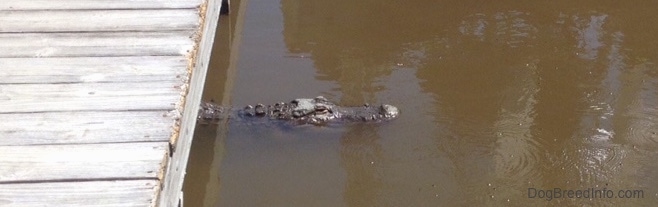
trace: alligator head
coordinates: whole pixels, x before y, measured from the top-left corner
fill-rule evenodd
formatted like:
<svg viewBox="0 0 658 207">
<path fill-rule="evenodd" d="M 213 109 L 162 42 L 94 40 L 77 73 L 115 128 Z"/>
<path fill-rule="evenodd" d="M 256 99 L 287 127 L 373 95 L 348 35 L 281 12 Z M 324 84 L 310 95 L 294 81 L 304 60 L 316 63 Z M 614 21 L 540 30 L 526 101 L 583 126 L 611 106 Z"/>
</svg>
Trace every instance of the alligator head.
<svg viewBox="0 0 658 207">
<path fill-rule="evenodd" d="M 291 107 L 290 114 L 291 117 L 286 117 L 283 119 L 288 119 L 299 124 L 308 124 L 321 125 L 329 123 L 349 122 L 350 121 L 364 122 L 383 121 L 396 118 L 399 114 L 399 110 L 394 106 L 386 104 L 381 105 L 378 107 L 373 107 L 367 104 L 359 107 L 348 107 L 338 106 L 321 96 L 312 99 L 306 98 L 296 99 L 290 102 Z"/>
</svg>

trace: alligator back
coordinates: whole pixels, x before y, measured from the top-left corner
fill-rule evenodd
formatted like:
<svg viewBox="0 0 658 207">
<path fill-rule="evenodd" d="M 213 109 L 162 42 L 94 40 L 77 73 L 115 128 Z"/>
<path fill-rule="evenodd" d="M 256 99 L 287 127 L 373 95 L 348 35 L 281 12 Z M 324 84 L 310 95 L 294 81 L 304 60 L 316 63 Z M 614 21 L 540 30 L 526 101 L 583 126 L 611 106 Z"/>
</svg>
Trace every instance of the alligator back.
<svg viewBox="0 0 658 207">
<path fill-rule="evenodd" d="M 254 119 L 284 121 L 296 125 L 312 124 L 315 125 L 324 125 L 332 123 L 357 122 L 377 122 L 395 119 L 399 114 L 398 108 L 392 105 L 384 104 L 375 107 L 365 104 L 363 106 L 349 107 L 339 106 L 329 101 L 321 96 L 314 98 L 303 98 L 295 99 L 287 103 L 281 102 L 269 105 L 259 104 L 254 106 L 248 105 L 241 109 L 236 109 L 218 105 L 212 102 L 203 102 L 200 107 L 198 117 L 198 123 L 205 124 L 215 124 L 222 120 L 234 118 L 245 119 Z"/>
</svg>

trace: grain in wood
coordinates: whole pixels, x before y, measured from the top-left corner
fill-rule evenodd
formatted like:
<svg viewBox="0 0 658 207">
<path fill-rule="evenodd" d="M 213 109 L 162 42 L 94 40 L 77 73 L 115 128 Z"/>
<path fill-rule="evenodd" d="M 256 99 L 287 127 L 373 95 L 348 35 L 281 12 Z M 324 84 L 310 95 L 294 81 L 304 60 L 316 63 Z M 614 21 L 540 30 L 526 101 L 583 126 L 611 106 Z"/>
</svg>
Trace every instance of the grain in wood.
<svg viewBox="0 0 658 207">
<path fill-rule="evenodd" d="M 122 31 L 156 31 L 179 30 L 195 30 L 198 26 L 198 13 L 197 9 L 167 9 L 165 10 L 44 10 L 22 11 L 0 11 L 0 32 L 100 32 L 105 31 L 109 32 Z"/>
<path fill-rule="evenodd" d="M 72 145 L 45 145 L 23 146 L 0 146 L 0 182 L 0 186 L 9 182 L 13 183 L 21 181 L 26 182 L 69 180 L 68 181 L 102 179 L 155 179 L 169 145 L 165 142 L 147 142 L 145 143 L 88 144 Z"/>
<path fill-rule="evenodd" d="M 192 48 L 194 42 L 191 38 L 194 32 L 192 31 L 157 31 L 153 32 L 116 32 L 62 33 L 0 33 L 0 58 L 5 57 L 78 57 L 82 56 L 91 57 L 118 56 L 185 56 Z"/>
<path fill-rule="evenodd" d="M 50 0 L 2 0 L 0 3 L 0 10 L 72 10 L 83 9 L 87 10 L 96 9 L 162 9 L 160 8 L 169 9 L 176 9 L 195 8 L 199 6 L 201 2 L 200 0 L 56 0 L 58 1 Z"/>
<path fill-rule="evenodd" d="M 107 143 L 168 141 L 171 134 L 172 127 L 175 117 L 168 116 L 168 111 L 76 111 L 72 112 L 15 113 L 0 114 L 0 136 L 2 140 L 0 146 L 27 145 L 66 144 L 89 143 Z"/>
<path fill-rule="evenodd" d="M 146 180 L 105 181 L 73 182 L 30 183 L 4 184 L 0 184 L 0 206 L 7 207 L 32 207 L 51 206 L 55 207 L 59 206 L 66 207 L 74 206 L 107 207 L 141 207 L 154 206 L 156 192 L 158 184 L 157 180 Z"/>
<path fill-rule="evenodd" d="M 178 82 L 130 82 L 126 83 L 87 83 L 65 84 L 16 84 L 0 85 L 0 113 L 25 113 L 67 111 L 123 111 L 146 110 L 173 110 L 176 104 L 180 99 L 180 95 L 181 91 L 180 86 L 184 83 Z"/>
<path fill-rule="evenodd" d="M 74 83 L 97 82 L 144 82 L 167 81 L 179 81 L 186 80 L 187 72 L 187 59 L 182 56 L 141 56 L 129 57 L 74 57 L 52 58 L 0 58 L 0 84 L 21 83 L 38 83 L 42 84 L 53 83 Z"/>
</svg>

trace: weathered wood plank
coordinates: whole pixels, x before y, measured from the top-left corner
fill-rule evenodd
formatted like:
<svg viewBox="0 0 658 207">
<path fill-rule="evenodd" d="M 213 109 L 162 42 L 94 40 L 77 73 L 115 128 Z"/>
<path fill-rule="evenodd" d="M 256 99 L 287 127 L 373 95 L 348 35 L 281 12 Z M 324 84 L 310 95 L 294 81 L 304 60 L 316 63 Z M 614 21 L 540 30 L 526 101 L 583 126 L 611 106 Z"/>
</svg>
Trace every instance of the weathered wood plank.
<svg viewBox="0 0 658 207">
<path fill-rule="evenodd" d="M 0 146 L 25 145 L 64 144 L 89 143 L 107 143 L 168 141 L 171 136 L 175 117 L 167 116 L 168 111 L 129 111 L 125 112 L 61 112 L 39 113 L 22 113 L 0 114 L 0 120 L 4 120 L 0 126 L 0 136 L 2 140 Z"/>
<path fill-rule="evenodd" d="M 185 102 L 183 114 L 181 120 L 179 135 L 177 140 L 171 140 L 175 145 L 175 149 L 167 165 L 166 175 L 163 181 L 164 188 L 160 194 L 159 206 L 176 206 L 182 199 L 182 190 L 184 177 L 187 165 L 192 138 L 195 128 L 196 119 L 199 105 L 203 90 L 206 75 L 214 42 L 219 15 L 222 5 L 220 0 L 207 0 L 202 7 L 203 12 L 205 9 L 202 30 L 202 36 L 198 45 L 198 49 L 194 60 L 195 62 L 190 81 L 190 86 L 189 91 L 185 96 Z"/>
<path fill-rule="evenodd" d="M 77 206 L 127 207 L 140 207 L 153 206 L 155 201 L 155 194 L 158 184 L 157 180 L 128 180 L 126 181 L 101 181 L 79 182 L 26 183 L 14 184 L 0 184 L 0 206 L 5 207 L 25 207 L 60 206 L 64 207 Z"/>
<path fill-rule="evenodd" d="M 200 0 L 59 0 L 55 1 L 51 0 L 2 0 L 0 3 L 0 10 L 60 10 L 83 9 L 150 9 L 169 8 L 173 9 L 180 8 L 195 8 L 199 6 L 201 2 Z"/>
<path fill-rule="evenodd" d="M 0 186 L 9 182 L 28 181 L 32 182 L 40 181 L 75 180 L 106 179 L 157 179 L 168 148 L 167 142 L 148 142 L 142 143 L 100 144 L 66 145 L 6 146 L 0 146 L 0 182 Z"/>
<path fill-rule="evenodd" d="M 57 10 L 53 11 L 49 10 L 23 11 L 0 11 L 0 32 L 87 32 L 92 31 L 96 32 L 107 31 L 153 31 L 176 30 L 192 30 L 198 28 L 198 13 L 197 9 L 175 9 L 173 10 Z"/>
<path fill-rule="evenodd" d="M 76 57 L 54 58 L 0 58 L 0 84 L 23 83 L 72 83 L 95 82 L 144 82 L 186 80 L 187 72 L 188 59 L 182 56 L 143 56 L 139 57 Z"/>
<path fill-rule="evenodd" d="M 143 83 L 129 82 L 127 83 L 90 83 L 68 84 L 18 84 L 0 85 L 0 113 L 41 112 L 66 111 L 105 111 L 110 110 L 114 111 L 119 110 L 123 111 L 132 110 L 173 110 L 176 103 L 180 101 L 181 86 L 182 82 L 149 82 Z"/>
<path fill-rule="evenodd" d="M 1 0 L 0 4 L 0 120 L 5 120 L 0 127 L 0 206 L 154 206 L 169 148 L 168 141 L 178 133 L 172 126 L 178 117 L 172 117 L 169 111 L 180 107 L 181 97 L 187 89 L 188 61 L 196 61 L 187 57 L 195 43 L 194 37 L 199 25 L 198 8 L 203 0 Z M 190 127 L 186 126 L 181 133 L 188 137 Z M 187 104 L 198 105 L 198 100 L 188 100 Z M 189 121 L 192 112 L 187 111 Z"/>
<path fill-rule="evenodd" d="M 192 39 L 193 31 L 162 31 L 160 32 L 115 32 L 65 33 L 0 33 L 0 57 L 74 57 L 85 56 L 89 57 L 116 56 L 177 56 L 186 55 L 192 48 L 194 42 Z"/>
</svg>

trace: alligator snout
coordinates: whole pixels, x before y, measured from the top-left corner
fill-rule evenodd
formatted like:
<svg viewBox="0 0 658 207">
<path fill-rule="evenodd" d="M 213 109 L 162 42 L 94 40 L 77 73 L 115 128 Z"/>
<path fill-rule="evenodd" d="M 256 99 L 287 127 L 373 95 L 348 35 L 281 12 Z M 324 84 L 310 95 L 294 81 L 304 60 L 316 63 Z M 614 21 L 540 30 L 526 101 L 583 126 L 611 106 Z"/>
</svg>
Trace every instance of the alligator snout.
<svg viewBox="0 0 658 207">
<path fill-rule="evenodd" d="M 380 109 L 382 113 L 383 117 L 390 119 L 396 118 L 399 114 L 399 109 L 396 107 L 392 105 L 386 104 L 382 104 L 380 108 Z"/>
</svg>

